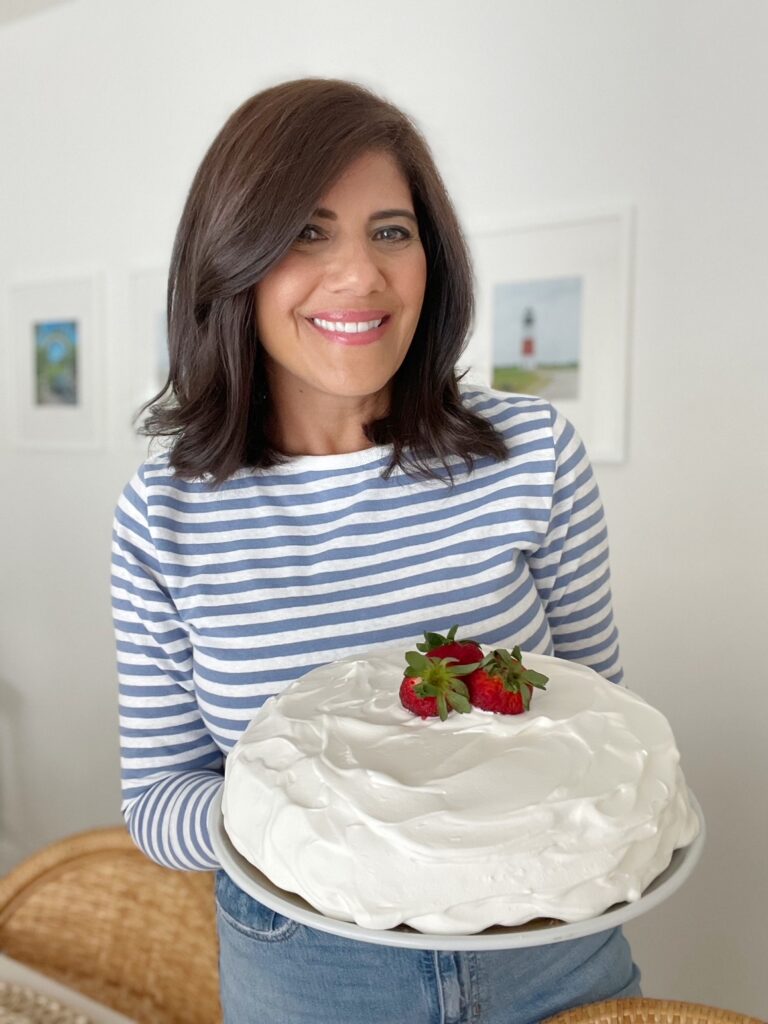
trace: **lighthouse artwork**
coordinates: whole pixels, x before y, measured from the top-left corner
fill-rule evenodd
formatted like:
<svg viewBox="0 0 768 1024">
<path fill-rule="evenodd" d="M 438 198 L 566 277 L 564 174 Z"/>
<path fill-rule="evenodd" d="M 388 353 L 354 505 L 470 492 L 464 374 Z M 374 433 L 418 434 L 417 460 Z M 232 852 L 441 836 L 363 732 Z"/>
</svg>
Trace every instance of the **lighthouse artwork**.
<svg viewBox="0 0 768 1024">
<path fill-rule="evenodd" d="M 523 313 L 520 352 L 522 369 L 532 371 L 536 369 L 535 317 L 534 310 L 528 306 Z"/>
<path fill-rule="evenodd" d="M 552 400 L 579 398 L 579 365 L 582 325 L 582 298 L 583 282 L 579 276 L 526 281 L 508 281 L 497 283 L 493 290 L 493 346 L 494 354 L 493 387 L 499 390 L 536 394 Z"/>
</svg>

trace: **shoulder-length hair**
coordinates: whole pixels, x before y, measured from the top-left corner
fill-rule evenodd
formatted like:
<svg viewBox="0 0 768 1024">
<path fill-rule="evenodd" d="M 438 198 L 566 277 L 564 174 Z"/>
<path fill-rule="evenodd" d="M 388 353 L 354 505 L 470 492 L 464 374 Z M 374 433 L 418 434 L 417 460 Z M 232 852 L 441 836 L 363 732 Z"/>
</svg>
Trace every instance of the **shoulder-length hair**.
<svg viewBox="0 0 768 1024">
<path fill-rule="evenodd" d="M 385 417 L 365 425 L 370 442 L 393 447 L 388 473 L 397 466 L 421 475 L 436 476 L 435 460 L 449 471 L 450 456 L 459 456 L 471 468 L 477 456 L 506 457 L 503 439 L 486 420 L 467 409 L 460 399 L 455 364 L 467 338 L 473 315 L 472 271 L 467 248 L 453 207 L 425 140 L 403 111 L 357 84 L 331 79 L 303 79 L 283 83 L 252 96 L 230 116 L 205 155 L 190 188 L 173 246 L 168 285 L 169 377 L 163 389 L 139 411 L 150 411 L 141 431 L 146 435 L 171 437 L 170 462 L 177 474 L 186 477 L 211 476 L 217 484 L 240 469 L 270 467 L 286 460 L 270 441 L 268 383 L 256 327 L 254 287 L 286 254 L 323 196 L 353 160 L 368 151 L 384 151 L 396 160 L 410 186 L 427 264 L 425 298 L 413 340 L 393 383 L 390 407 Z"/>
</svg>

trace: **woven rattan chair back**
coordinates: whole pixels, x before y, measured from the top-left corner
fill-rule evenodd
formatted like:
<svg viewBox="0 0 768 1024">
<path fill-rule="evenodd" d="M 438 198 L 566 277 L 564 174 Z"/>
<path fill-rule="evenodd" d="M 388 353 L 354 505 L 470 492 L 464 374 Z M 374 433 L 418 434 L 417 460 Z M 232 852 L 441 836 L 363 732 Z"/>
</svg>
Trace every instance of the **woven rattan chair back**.
<svg viewBox="0 0 768 1024">
<path fill-rule="evenodd" d="M 143 1024 L 217 1024 L 221 1019 L 218 995 L 217 944 L 212 874 L 174 871 L 155 864 L 135 847 L 126 830 L 118 827 L 89 831 L 57 842 L 31 855 L 0 880 L 0 951 L 36 969 Z"/>
<path fill-rule="evenodd" d="M 766 1024 L 756 1018 L 700 1004 L 656 999 L 630 998 L 599 1002 L 564 1012 L 549 1019 L 542 1024 Z"/>
</svg>

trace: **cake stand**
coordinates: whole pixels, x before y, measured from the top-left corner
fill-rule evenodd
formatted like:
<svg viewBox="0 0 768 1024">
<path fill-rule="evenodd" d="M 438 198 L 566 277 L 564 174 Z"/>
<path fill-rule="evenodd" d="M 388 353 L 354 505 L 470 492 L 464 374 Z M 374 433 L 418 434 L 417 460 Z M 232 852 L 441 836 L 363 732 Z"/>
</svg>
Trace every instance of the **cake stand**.
<svg viewBox="0 0 768 1024">
<path fill-rule="evenodd" d="M 320 913 L 299 896 L 277 887 L 261 872 L 242 857 L 232 844 L 225 830 L 221 808 L 223 786 L 211 808 L 211 837 L 214 850 L 225 872 L 248 895 L 283 916 L 315 929 L 358 941 L 418 949 L 464 951 L 521 948 L 567 941 L 616 927 L 644 914 L 658 906 L 678 890 L 691 874 L 700 857 L 705 839 L 705 823 L 700 806 L 689 790 L 692 807 L 698 818 L 700 827 L 697 837 L 686 847 L 675 850 L 668 867 L 649 884 L 638 900 L 617 904 L 597 916 L 573 923 L 540 919 L 515 927 L 495 926 L 473 934 L 440 934 L 420 932 L 406 925 L 381 930 L 364 928 L 354 923 L 335 919 Z"/>
</svg>

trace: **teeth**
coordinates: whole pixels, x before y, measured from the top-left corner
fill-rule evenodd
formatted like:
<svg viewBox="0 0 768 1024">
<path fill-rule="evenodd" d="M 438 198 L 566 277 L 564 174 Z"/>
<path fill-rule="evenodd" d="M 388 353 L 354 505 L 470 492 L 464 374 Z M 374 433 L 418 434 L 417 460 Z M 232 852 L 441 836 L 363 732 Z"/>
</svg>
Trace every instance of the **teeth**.
<svg viewBox="0 0 768 1024">
<path fill-rule="evenodd" d="M 359 333 L 371 330 L 379 326 L 382 322 L 384 318 L 362 322 L 335 322 L 327 321 L 317 318 L 313 318 L 313 323 L 326 330 L 338 332 L 351 333 Z"/>
</svg>

